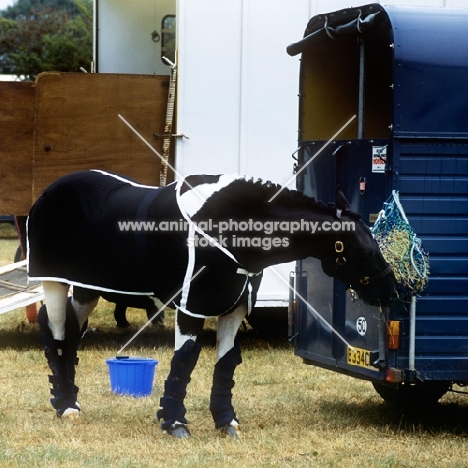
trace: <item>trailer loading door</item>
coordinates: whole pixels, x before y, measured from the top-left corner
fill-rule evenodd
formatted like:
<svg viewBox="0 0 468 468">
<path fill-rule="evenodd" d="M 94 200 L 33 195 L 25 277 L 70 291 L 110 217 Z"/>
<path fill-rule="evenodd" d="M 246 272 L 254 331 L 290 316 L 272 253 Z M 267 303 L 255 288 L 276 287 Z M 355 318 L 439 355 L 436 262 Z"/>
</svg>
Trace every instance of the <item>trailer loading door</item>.
<svg viewBox="0 0 468 468">
<path fill-rule="evenodd" d="M 294 323 L 296 353 L 307 362 L 378 383 L 394 383 L 396 388 L 431 382 L 436 390 L 432 395 L 438 398 L 453 382 L 468 383 L 468 61 L 468 10 L 392 7 L 371 4 L 312 17 L 308 24 L 303 39 L 287 48 L 290 55 L 301 54 L 298 169 L 307 165 L 298 180 L 299 190 L 326 203 L 334 203 L 335 187 L 339 184 L 354 209 L 370 227 L 393 190 L 397 190 L 410 223 L 430 255 L 431 274 L 427 288 L 418 299 L 415 319 L 410 319 L 409 303 L 401 301 L 391 309 L 389 317 L 383 317 L 379 308 L 367 306 L 360 301 L 354 302 L 341 283 L 325 276 L 317 260 L 307 259 L 297 264 L 296 286 L 304 300 L 296 298 L 297 312 Z M 356 116 L 334 142 L 327 140 L 352 117 Z M 375 365 L 383 346 L 385 350 L 385 366 Z"/>
</svg>

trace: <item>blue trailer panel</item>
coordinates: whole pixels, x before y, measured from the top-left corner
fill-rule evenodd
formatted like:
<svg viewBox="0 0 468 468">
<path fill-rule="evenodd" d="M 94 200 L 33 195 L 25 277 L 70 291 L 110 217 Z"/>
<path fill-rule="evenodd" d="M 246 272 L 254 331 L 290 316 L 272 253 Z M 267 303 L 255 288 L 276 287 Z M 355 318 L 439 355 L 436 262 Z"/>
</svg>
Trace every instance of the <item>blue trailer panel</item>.
<svg viewBox="0 0 468 468">
<path fill-rule="evenodd" d="M 427 288 L 417 300 L 415 320 L 411 318 L 409 301 L 399 301 L 385 317 L 380 309 L 354 301 L 341 283 L 324 275 L 317 260 L 307 259 L 297 263 L 295 310 L 292 324 L 296 354 L 309 363 L 372 381 L 382 396 L 421 396 L 414 388 L 424 388 L 427 395 L 437 399 L 454 383 L 468 384 L 468 10 L 398 7 L 370 4 L 313 17 L 309 22 L 302 40 L 287 49 L 291 55 L 301 54 L 298 172 L 298 189 L 325 202 L 334 202 L 335 187 L 339 184 L 353 207 L 371 227 L 384 203 L 395 189 L 411 225 L 419 237 L 430 258 L 430 277 Z M 358 116 L 330 145 L 327 139 L 354 115 Z M 386 354 L 385 365 L 377 362 L 383 339 Z"/>
</svg>

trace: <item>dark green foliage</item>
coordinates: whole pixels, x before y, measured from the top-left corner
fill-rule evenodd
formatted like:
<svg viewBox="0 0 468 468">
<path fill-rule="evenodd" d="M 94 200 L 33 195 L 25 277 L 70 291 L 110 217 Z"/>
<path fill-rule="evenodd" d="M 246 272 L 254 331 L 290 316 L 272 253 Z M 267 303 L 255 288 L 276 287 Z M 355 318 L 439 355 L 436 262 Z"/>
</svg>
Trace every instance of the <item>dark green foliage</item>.
<svg viewBox="0 0 468 468">
<path fill-rule="evenodd" d="M 92 0 L 20 0 L 14 5 L 0 13 L 0 73 L 14 74 L 28 80 L 33 80 L 41 71 L 61 71 L 70 72 L 77 71 L 82 67 L 88 70 L 92 59 Z"/>
</svg>

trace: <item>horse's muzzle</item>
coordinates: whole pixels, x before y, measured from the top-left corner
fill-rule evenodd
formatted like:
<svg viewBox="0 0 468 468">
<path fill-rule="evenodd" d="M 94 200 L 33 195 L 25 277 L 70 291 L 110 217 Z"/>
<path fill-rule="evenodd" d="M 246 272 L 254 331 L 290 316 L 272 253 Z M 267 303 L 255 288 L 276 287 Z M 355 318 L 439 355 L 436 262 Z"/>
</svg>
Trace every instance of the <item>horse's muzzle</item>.
<svg viewBox="0 0 468 468">
<path fill-rule="evenodd" d="M 398 299 L 398 295 L 396 287 L 396 282 L 393 273 L 392 273 L 372 284 L 366 285 L 357 291 L 359 297 L 368 305 L 387 307 L 394 305 Z"/>
</svg>

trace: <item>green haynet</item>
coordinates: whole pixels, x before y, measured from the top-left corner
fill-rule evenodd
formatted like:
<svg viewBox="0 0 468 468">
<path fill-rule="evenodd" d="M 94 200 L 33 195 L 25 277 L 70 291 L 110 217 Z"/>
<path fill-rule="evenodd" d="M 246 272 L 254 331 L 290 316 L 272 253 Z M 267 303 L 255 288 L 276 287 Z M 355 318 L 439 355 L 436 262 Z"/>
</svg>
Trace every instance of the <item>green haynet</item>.
<svg viewBox="0 0 468 468">
<path fill-rule="evenodd" d="M 403 300 L 408 299 L 412 296 L 420 295 L 427 285 L 429 273 L 429 262 L 428 255 L 424 250 L 420 240 L 409 223 L 399 200 L 398 191 L 393 191 L 391 196 L 384 205 L 372 229 L 372 233 L 377 242 L 386 261 L 392 266 L 398 286 L 399 297 Z"/>
</svg>

